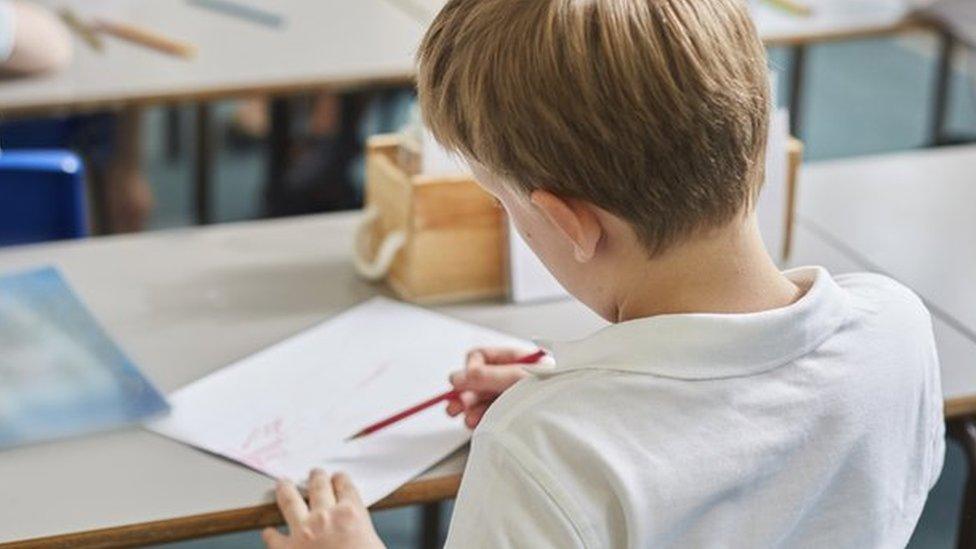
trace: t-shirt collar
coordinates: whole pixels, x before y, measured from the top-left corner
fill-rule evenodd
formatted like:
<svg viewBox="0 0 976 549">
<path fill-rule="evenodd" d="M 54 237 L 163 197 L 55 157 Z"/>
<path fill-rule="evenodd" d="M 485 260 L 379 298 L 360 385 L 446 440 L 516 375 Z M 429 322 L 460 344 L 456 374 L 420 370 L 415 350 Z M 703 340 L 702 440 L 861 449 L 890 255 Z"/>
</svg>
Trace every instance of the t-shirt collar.
<svg viewBox="0 0 976 549">
<path fill-rule="evenodd" d="M 612 325 L 582 340 L 566 342 L 539 342 L 550 351 L 556 363 L 554 368 L 537 370 L 537 375 L 547 377 L 571 371 L 594 369 L 637 372 L 679 379 L 704 379 L 746 376 L 776 368 L 814 350 L 843 324 L 849 316 L 850 306 L 847 295 L 826 270 L 819 267 L 806 267 L 788 271 L 784 274 L 799 286 L 810 288 L 799 300 L 787 307 L 750 314 L 680 314 L 653 316 Z"/>
</svg>

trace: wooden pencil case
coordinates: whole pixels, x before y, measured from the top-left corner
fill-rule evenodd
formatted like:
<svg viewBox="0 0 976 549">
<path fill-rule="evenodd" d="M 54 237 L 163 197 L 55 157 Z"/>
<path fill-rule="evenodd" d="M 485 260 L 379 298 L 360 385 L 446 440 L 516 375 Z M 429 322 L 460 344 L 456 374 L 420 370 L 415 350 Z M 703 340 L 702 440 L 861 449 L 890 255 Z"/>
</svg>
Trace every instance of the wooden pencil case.
<svg viewBox="0 0 976 549">
<path fill-rule="evenodd" d="M 427 176 L 413 172 L 417 163 L 401 156 L 401 137 L 397 135 L 381 135 L 370 138 L 366 150 L 366 169 L 365 210 L 356 238 L 355 262 L 357 271 L 366 279 L 386 282 L 401 299 L 421 303 L 440 303 L 500 296 L 506 294 L 505 235 L 502 211 L 493 198 L 480 188 L 470 176 Z"/>
</svg>

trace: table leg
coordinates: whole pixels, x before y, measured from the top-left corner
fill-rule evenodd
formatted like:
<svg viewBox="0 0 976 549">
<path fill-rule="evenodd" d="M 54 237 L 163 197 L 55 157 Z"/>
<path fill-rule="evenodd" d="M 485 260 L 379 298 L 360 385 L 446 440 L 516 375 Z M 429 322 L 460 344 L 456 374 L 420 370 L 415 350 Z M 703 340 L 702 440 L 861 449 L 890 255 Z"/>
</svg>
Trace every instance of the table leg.
<svg viewBox="0 0 976 549">
<path fill-rule="evenodd" d="M 436 549 L 440 547 L 441 515 L 442 502 L 434 502 L 423 505 L 422 510 L 422 525 L 421 536 L 419 546 L 423 549 Z"/>
<path fill-rule="evenodd" d="M 167 159 L 172 162 L 178 159 L 181 151 L 182 121 L 180 108 L 178 104 L 171 104 L 166 107 L 165 128 L 166 154 Z"/>
<path fill-rule="evenodd" d="M 803 90 L 807 52 L 807 45 L 800 44 L 792 47 L 791 52 L 791 70 L 788 94 L 788 98 L 790 122 L 790 134 L 794 137 L 801 138 L 801 122 L 803 102 Z"/>
<path fill-rule="evenodd" d="M 109 217 L 108 196 L 108 192 L 106 180 L 106 175 L 104 171 L 87 168 L 85 176 L 88 189 L 88 195 L 90 202 L 90 212 L 91 216 L 90 227 L 91 235 L 104 235 L 111 234 L 111 225 Z M 91 166 L 92 162 L 89 157 L 85 157 L 84 160 L 87 166 Z"/>
<path fill-rule="evenodd" d="M 931 116 L 931 146 L 939 146 L 947 143 L 946 128 L 950 98 L 951 67 L 955 45 L 955 40 L 950 32 L 944 30 L 939 33 L 939 55 L 935 78 L 935 84 Z"/>
<path fill-rule="evenodd" d="M 195 217 L 198 224 L 208 224 L 212 222 L 212 213 L 211 209 L 212 189 L 213 158 L 215 151 L 214 139 L 212 125 L 212 113 L 211 106 L 205 102 L 200 102 L 196 108 L 196 151 L 194 184 L 195 188 Z"/>
<path fill-rule="evenodd" d="M 971 416 L 949 421 L 949 434 L 962 445 L 966 457 L 968 468 L 968 473 L 962 505 L 958 530 L 956 548 L 961 549 L 976 549 L 976 416 Z"/>
<path fill-rule="evenodd" d="M 266 212 L 273 213 L 278 211 L 285 191 L 283 188 L 284 178 L 292 148 L 292 111 L 290 101 L 287 97 L 276 97 L 271 100 L 270 111 L 271 124 L 270 131 L 270 144 L 268 162 L 268 168 L 265 192 Z"/>
</svg>

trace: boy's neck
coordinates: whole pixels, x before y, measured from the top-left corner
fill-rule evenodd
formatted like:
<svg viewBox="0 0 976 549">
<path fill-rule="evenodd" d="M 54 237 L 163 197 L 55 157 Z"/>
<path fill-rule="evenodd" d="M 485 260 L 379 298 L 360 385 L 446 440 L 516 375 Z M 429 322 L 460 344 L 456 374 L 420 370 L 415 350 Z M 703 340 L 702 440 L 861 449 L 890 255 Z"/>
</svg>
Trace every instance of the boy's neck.
<svg viewBox="0 0 976 549">
<path fill-rule="evenodd" d="M 682 244 L 649 261 L 645 257 L 632 259 L 637 264 L 627 270 L 636 276 L 621 281 L 616 290 L 615 309 L 610 317 L 618 322 L 664 314 L 697 313 L 751 313 L 784 307 L 798 300 L 807 289 L 798 287 L 782 274 L 769 255 L 763 244 L 754 214 L 718 231 Z"/>
</svg>

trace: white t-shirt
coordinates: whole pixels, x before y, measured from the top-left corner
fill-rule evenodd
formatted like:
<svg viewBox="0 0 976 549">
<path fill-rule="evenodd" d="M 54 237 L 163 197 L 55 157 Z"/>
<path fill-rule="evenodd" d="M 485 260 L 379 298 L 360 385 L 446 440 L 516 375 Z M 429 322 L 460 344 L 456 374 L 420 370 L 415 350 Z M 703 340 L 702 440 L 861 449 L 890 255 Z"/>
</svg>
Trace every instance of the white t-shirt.
<svg viewBox="0 0 976 549">
<path fill-rule="evenodd" d="M 584 340 L 551 346 L 557 367 L 520 382 L 493 405 L 475 432 L 448 539 L 448 547 L 699 547 L 878 548 L 903 547 L 911 536 L 929 491 L 941 472 L 944 454 L 943 410 L 938 363 L 929 314 L 914 293 L 888 278 L 869 273 L 833 277 L 821 268 L 803 268 L 786 274 L 807 291 L 799 301 L 786 308 L 745 315 L 700 314 L 664 315 L 613 325 Z"/>
</svg>

